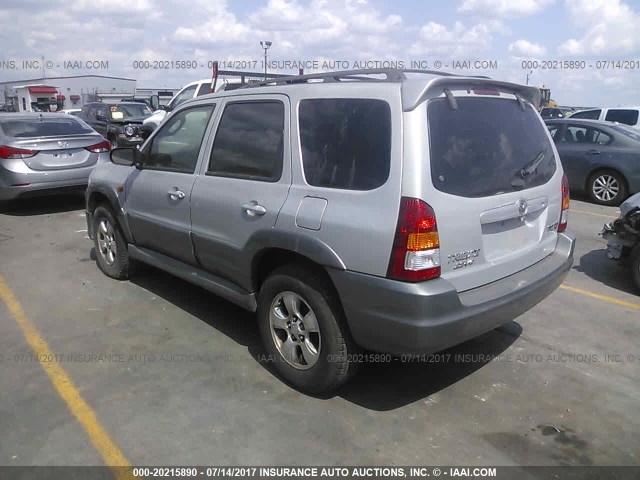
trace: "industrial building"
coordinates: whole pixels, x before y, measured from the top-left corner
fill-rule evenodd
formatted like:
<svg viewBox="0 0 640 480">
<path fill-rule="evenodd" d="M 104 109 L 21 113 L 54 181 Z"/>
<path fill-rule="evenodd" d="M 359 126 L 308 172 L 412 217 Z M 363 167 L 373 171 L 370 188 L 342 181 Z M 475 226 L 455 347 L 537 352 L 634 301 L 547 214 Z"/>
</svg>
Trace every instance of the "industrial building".
<svg viewBox="0 0 640 480">
<path fill-rule="evenodd" d="M 91 101 L 118 101 L 122 98 L 135 96 L 146 97 L 161 93 L 161 97 L 169 97 L 180 89 L 174 88 L 155 89 L 147 88 L 136 89 L 136 79 L 97 75 L 79 75 L 75 76 L 37 78 L 4 82 L 0 82 L 0 102 L 10 106 L 17 111 L 26 111 L 53 110 L 81 108 L 84 103 Z"/>
</svg>

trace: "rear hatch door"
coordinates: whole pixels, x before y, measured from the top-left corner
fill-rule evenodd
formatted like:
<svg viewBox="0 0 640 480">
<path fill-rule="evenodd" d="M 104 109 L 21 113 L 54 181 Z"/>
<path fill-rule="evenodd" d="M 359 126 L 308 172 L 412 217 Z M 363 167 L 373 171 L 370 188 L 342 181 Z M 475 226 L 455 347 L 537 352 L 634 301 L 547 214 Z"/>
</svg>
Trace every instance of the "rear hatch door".
<svg viewBox="0 0 640 480">
<path fill-rule="evenodd" d="M 483 89 L 481 94 L 475 94 L 472 90 L 453 92 L 457 101 L 441 97 L 430 100 L 427 107 L 430 167 L 425 174 L 429 194 L 426 199 L 435 209 L 439 232 L 442 277 L 450 281 L 460 292 L 490 283 L 531 266 L 553 252 L 557 237 L 557 225 L 560 217 L 562 168 L 547 129 L 533 106 L 511 94 Z"/>
</svg>

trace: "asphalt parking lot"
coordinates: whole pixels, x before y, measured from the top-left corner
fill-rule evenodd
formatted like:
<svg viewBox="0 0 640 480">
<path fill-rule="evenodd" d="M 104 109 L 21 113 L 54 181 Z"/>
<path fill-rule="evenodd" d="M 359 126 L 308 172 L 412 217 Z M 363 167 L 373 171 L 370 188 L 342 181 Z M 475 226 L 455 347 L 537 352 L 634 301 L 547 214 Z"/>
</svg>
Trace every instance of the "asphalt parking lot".
<svg viewBox="0 0 640 480">
<path fill-rule="evenodd" d="M 263 352 L 253 315 L 198 288 L 152 268 L 145 268 L 130 281 L 118 282 L 101 274 L 90 255 L 92 244 L 87 235 L 81 196 L 32 199 L 0 213 L 0 454 L 0 465 L 102 465 L 106 461 L 146 465 L 434 465 L 640 465 L 640 342 L 640 297 L 634 291 L 628 273 L 604 257 L 604 241 L 597 235 L 604 223 L 616 217 L 618 210 L 572 199 L 569 227 L 578 237 L 574 266 L 564 285 L 537 307 L 504 327 L 420 363 L 394 362 L 364 365 L 355 380 L 329 398 L 308 397 L 284 385 L 259 358 Z"/>
</svg>

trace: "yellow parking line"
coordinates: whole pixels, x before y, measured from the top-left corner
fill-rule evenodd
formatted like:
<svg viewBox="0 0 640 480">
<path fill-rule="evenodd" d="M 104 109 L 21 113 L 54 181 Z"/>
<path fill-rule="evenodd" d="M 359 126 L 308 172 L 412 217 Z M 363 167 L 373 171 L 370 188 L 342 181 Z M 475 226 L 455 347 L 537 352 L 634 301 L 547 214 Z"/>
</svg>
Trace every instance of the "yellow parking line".
<svg viewBox="0 0 640 480">
<path fill-rule="evenodd" d="M 638 304 L 621 300 L 608 296 L 599 294 L 585 290 L 565 285 L 561 285 L 559 288 L 576 293 L 584 295 L 601 300 L 629 308 L 640 310 L 640 304 Z"/>
<path fill-rule="evenodd" d="M 135 478 L 131 470 L 131 464 L 100 423 L 95 413 L 82 396 L 70 377 L 58 362 L 40 362 L 41 366 L 48 376 L 53 385 L 72 413 L 85 430 L 91 442 L 102 457 L 106 465 L 110 466 L 115 477 L 119 480 L 127 480 Z M 4 302 L 21 330 L 27 342 L 37 358 L 56 358 L 31 321 L 26 315 L 21 305 L 9 287 L 4 277 L 0 274 L 0 297 Z"/>
<path fill-rule="evenodd" d="M 618 218 L 618 215 L 611 215 L 596 213 L 584 211 L 580 210 L 570 209 L 570 213 L 578 213 L 607 218 L 611 218 L 613 219 Z"/>
</svg>

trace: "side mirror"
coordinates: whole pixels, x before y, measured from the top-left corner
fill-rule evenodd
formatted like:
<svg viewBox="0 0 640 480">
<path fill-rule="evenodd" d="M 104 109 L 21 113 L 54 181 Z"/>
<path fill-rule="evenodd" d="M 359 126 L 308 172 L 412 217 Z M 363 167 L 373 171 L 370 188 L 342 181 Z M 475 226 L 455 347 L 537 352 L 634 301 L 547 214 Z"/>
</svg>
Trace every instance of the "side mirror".
<svg viewBox="0 0 640 480">
<path fill-rule="evenodd" d="M 154 111 L 160 109 L 159 96 L 156 94 L 150 96 L 150 101 L 151 107 Z"/>
<path fill-rule="evenodd" d="M 111 162 L 118 165 L 129 166 L 136 166 L 139 170 L 142 166 L 141 157 L 141 153 L 138 149 L 134 148 L 116 148 L 110 151 L 110 158 Z"/>
<path fill-rule="evenodd" d="M 106 116 L 102 113 L 100 112 L 96 114 L 96 119 L 100 121 L 106 121 Z"/>
</svg>

